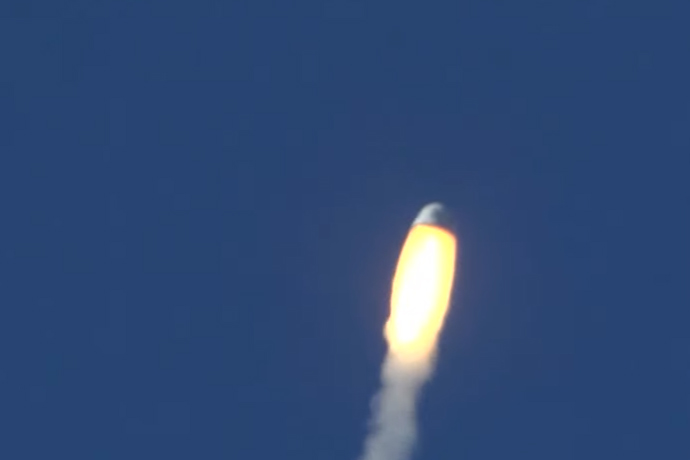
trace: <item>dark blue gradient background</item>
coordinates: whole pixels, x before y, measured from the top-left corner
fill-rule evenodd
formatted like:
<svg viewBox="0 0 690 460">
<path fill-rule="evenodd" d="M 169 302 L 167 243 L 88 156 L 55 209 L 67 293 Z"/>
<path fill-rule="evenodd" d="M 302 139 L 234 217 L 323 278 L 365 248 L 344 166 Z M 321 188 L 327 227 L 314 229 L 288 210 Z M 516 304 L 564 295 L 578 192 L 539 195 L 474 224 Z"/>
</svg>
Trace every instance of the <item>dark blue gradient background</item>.
<svg viewBox="0 0 690 460">
<path fill-rule="evenodd" d="M 421 400 L 421 460 L 634 460 L 690 458 L 690 216 L 690 8 L 686 2 L 540 1 L 368 2 L 107 1 L 55 2 L 30 0 L 4 6 L 0 22 L 0 273 L 0 459 L 356 460 L 385 350 L 382 335 L 392 271 L 408 225 L 423 204 L 440 199 L 456 212 L 461 243 L 461 265 L 454 303 L 442 338 L 438 369 Z"/>
</svg>

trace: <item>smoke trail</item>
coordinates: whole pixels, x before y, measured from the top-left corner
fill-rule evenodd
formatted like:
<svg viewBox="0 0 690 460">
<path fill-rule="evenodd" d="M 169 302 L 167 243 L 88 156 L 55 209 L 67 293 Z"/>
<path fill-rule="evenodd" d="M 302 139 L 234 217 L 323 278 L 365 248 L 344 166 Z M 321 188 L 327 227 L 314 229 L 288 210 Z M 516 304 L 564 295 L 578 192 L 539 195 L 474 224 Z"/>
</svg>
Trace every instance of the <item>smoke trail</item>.
<svg viewBox="0 0 690 460">
<path fill-rule="evenodd" d="M 416 417 L 416 401 L 420 390 L 424 383 L 430 378 L 432 363 L 431 357 L 418 361 L 408 361 L 389 353 L 386 358 L 382 371 L 382 388 L 374 398 L 372 404 L 372 411 L 371 430 L 365 442 L 364 452 L 360 460 L 403 460 L 409 458 L 413 450 L 417 438 Z"/>
</svg>

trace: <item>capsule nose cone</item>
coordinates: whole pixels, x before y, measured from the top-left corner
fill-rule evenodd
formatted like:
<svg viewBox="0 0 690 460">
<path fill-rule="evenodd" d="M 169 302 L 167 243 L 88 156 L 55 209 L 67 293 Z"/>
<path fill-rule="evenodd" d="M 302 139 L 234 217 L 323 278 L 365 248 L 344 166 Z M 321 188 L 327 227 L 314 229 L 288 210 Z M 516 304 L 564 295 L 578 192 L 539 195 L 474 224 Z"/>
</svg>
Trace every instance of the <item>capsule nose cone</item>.
<svg viewBox="0 0 690 460">
<path fill-rule="evenodd" d="M 449 211 L 443 204 L 436 202 L 424 206 L 415 219 L 412 225 L 424 224 L 436 226 L 447 230 L 454 233 L 454 224 Z"/>
</svg>

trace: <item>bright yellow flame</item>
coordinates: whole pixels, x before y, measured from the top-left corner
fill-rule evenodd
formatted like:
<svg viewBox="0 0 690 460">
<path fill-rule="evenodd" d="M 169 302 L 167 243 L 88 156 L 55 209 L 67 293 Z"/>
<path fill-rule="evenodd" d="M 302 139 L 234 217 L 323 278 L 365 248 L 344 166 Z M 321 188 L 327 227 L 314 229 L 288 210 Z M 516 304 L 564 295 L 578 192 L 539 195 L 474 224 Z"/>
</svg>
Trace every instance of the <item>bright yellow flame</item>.
<svg viewBox="0 0 690 460">
<path fill-rule="evenodd" d="M 428 225 L 414 225 L 410 231 L 402 249 L 393 281 L 391 301 L 391 313 L 385 328 L 385 335 L 392 353 L 402 359 L 411 360 L 427 357 L 433 352 L 449 305 L 454 276 L 456 251 L 456 238 L 452 233 L 439 227 Z"/>
</svg>

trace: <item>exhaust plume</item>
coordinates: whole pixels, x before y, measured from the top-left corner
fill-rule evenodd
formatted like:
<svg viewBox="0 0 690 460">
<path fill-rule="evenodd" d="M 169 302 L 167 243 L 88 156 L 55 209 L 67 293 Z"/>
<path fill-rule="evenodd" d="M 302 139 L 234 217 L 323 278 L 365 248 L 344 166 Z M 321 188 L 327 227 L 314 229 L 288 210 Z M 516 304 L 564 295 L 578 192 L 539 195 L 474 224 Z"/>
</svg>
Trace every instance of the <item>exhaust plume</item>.
<svg viewBox="0 0 690 460">
<path fill-rule="evenodd" d="M 393 282 L 391 300 L 391 313 L 383 331 L 388 344 L 388 352 L 382 368 L 382 387 L 373 400 L 371 428 L 364 445 L 364 451 L 360 460 L 404 460 L 409 458 L 414 448 L 417 437 L 416 418 L 416 403 L 419 392 L 432 373 L 438 337 L 449 306 L 455 268 L 456 238 L 448 227 L 448 216 L 441 204 L 431 204 L 424 207 L 414 222 L 401 251 Z"/>
</svg>

